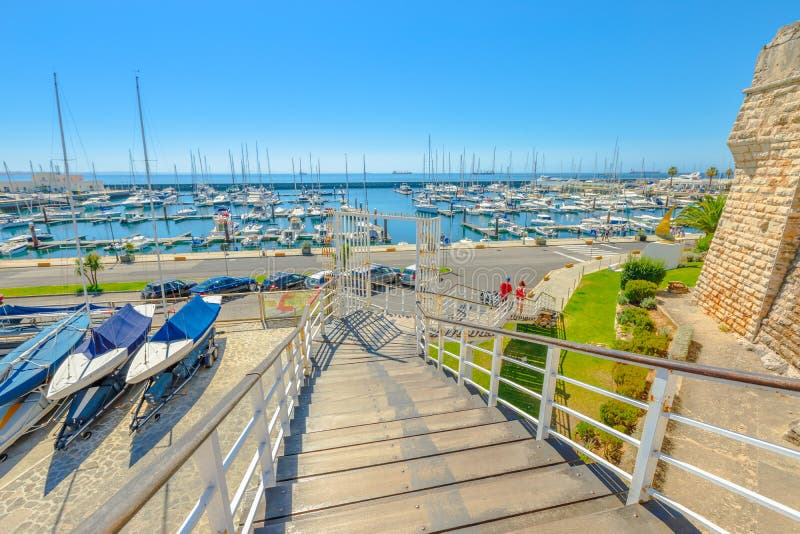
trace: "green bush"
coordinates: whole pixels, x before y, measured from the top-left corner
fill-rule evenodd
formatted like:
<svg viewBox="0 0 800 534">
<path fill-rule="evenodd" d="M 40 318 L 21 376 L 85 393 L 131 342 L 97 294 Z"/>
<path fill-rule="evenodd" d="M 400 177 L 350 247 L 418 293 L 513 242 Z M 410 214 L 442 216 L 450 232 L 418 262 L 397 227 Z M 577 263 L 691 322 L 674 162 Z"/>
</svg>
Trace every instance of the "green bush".
<svg viewBox="0 0 800 534">
<path fill-rule="evenodd" d="M 582 421 L 577 424 L 575 432 L 578 438 L 587 448 L 591 450 L 597 447 L 599 443 L 598 436 L 598 430 L 590 424 Z"/>
<path fill-rule="evenodd" d="M 628 298 L 623 294 L 625 293 L 619 293 L 617 297 L 617 300 L 618 304 L 625 306 L 625 305 L 629 304 Z"/>
<path fill-rule="evenodd" d="M 639 305 L 643 299 L 655 297 L 658 287 L 656 283 L 642 279 L 634 279 L 629 281 L 628 281 L 624 287 L 624 293 L 631 304 Z"/>
<path fill-rule="evenodd" d="M 669 344 L 669 336 L 653 332 L 647 329 L 636 327 L 638 328 L 634 328 L 633 335 L 631 340 L 617 340 L 614 345 L 615 349 L 651 356 L 662 357 L 666 357 Z"/>
<path fill-rule="evenodd" d="M 636 260 L 631 260 L 624 264 L 621 276 L 620 286 L 623 290 L 629 280 L 646 280 L 657 285 L 661 283 L 666 275 L 665 263 L 661 260 L 653 260 L 652 258 L 642 257 Z"/>
<path fill-rule="evenodd" d="M 657 301 L 655 297 L 646 297 L 641 300 L 640 305 L 641 307 L 649 310 L 656 309 L 657 305 Z"/>
<path fill-rule="evenodd" d="M 616 388 L 617 393 L 636 399 L 641 399 L 645 398 L 647 390 L 647 384 L 646 380 L 649 369 L 630 365 L 618 363 L 613 370 L 612 375 Z"/>
<path fill-rule="evenodd" d="M 687 263 L 701 262 L 705 259 L 703 253 L 693 252 L 687 252 L 684 256 L 684 261 Z"/>
<path fill-rule="evenodd" d="M 621 325 L 631 325 L 649 330 L 653 330 L 655 327 L 655 322 L 650 317 L 647 311 L 640 308 L 625 308 L 618 316 L 617 322 Z"/>
<path fill-rule="evenodd" d="M 700 253 L 706 252 L 709 250 L 711 242 L 714 236 L 713 232 L 712 234 L 708 234 L 698 239 L 695 245 L 694 251 Z"/>
<path fill-rule="evenodd" d="M 600 420 L 605 424 L 612 427 L 622 427 L 621 431 L 625 433 L 630 433 L 635 427 L 638 419 L 639 413 L 638 409 L 634 407 L 616 400 L 610 400 L 602 404 L 599 409 L 600 413 Z"/>
<path fill-rule="evenodd" d="M 603 455 L 607 460 L 616 465 L 617 465 L 621 462 L 623 454 L 623 443 L 620 439 L 605 432 L 601 432 L 599 439 L 604 448 Z M 614 430 L 624 431 L 624 427 L 617 425 Z"/>
</svg>

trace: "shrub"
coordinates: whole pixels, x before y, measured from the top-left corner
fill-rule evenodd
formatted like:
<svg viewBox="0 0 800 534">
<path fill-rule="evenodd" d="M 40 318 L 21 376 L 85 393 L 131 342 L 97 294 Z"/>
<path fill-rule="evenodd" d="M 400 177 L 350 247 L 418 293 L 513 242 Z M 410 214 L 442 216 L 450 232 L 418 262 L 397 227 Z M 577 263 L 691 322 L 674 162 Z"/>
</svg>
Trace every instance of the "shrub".
<svg viewBox="0 0 800 534">
<path fill-rule="evenodd" d="M 647 391 L 647 385 L 646 378 L 648 373 L 648 369 L 619 363 L 613 368 L 612 377 L 616 386 L 616 390 L 619 394 L 638 399 L 644 398 Z"/>
<path fill-rule="evenodd" d="M 639 413 L 638 409 L 632 406 L 628 405 L 616 400 L 611 400 L 603 403 L 599 408 L 600 414 L 600 420 L 605 424 L 612 427 L 621 427 L 620 432 L 629 433 L 635 427 L 638 419 Z"/>
<path fill-rule="evenodd" d="M 687 263 L 697 262 L 701 262 L 705 259 L 703 253 L 691 252 L 687 252 L 684 256 L 684 261 Z"/>
<path fill-rule="evenodd" d="M 701 253 L 706 252 L 709 250 L 711 242 L 715 234 L 711 233 L 704 236 L 698 239 L 695 245 L 694 251 Z"/>
<path fill-rule="evenodd" d="M 633 335 L 631 340 L 617 340 L 614 345 L 615 349 L 652 356 L 661 357 L 666 357 L 669 343 L 669 337 L 665 335 L 656 333 L 643 328 L 634 328 Z"/>
<path fill-rule="evenodd" d="M 607 460 L 616 465 L 621 462 L 623 453 L 623 443 L 620 439 L 605 432 L 600 432 L 600 442 L 604 448 L 603 455 Z M 624 431 L 624 428 L 616 426 L 615 429 L 620 431 Z"/>
<path fill-rule="evenodd" d="M 576 429 L 576 435 L 581 442 L 589 449 L 591 450 L 595 448 L 599 445 L 598 432 L 591 424 L 582 421 L 577 424 Z"/>
<path fill-rule="evenodd" d="M 628 281 L 633 280 L 645 280 L 653 283 L 657 285 L 661 283 L 666 275 L 665 263 L 661 260 L 654 260 L 651 258 L 643 257 L 639 259 L 629 261 L 624 264 L 621 276 L 620 287 L 624 289 Z"/>
<path fill-rule="evenodd" d="M 657 301 L 655 297 L 646 297 L 641 300 L 640 305 L 641 307 L 649 310 L 656 309 L 657 305 Z"/>
<path fill-rule="evenodd" d="M 629 300 L 628 299 L 625 295 L 624 293 L 619 293 L 617 297 L 617 300 L 618 304 L 623 305 L 623 306 L 629 304 Z"/>
<path fill-rule="evenodd" d="M 654 297 L 657 291 L 657 284 L 643 279 L 634 279 L 629 281 L 628 281 L 624 287 L 624 293 L 631 304 L 639 305 L 643 299 Z"/>
<path fill-rule="evenodd" d="M 625 308 L 618 316 L 617 320 L 620 325 L 630 325 L 648 330 L 652 330 L 655 328 L 655 324 L 646 311 L 639 308 Z"/>
</svg>

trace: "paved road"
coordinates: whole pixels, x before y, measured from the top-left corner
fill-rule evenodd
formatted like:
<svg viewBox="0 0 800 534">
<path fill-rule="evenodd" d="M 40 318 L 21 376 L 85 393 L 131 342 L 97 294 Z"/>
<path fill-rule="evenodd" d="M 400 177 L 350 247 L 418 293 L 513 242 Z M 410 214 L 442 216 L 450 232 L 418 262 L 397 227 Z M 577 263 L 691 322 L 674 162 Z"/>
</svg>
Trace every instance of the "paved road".
<svg viewBox="0 0 800 534">
<path fill-rule="evenodd" d="M 475 249 L 456 249 L 448 251 L 445 263 L 451 267 L 462 283 L 482 289 L 497 287 L 504 276 L 511 276 L 514 281 L 524 279 L 529 286 L 539 281 L 544 274 L 569 262 L 578 262 L 587 260 L 594 256 L 615 254 L 641 248 L 641 243 L 626 242 L 620 243 L 585 245 L 568 245 L 541 247 L 522 247 Z M 193 260 L 179 262 L 171 261 L 162 262 L 163 277 L 169 277 L 202 280 L 215 275 L 228 274 L 235 276 L 260 275 L 280 271 L 311 272 L 324 269 L 329 258 L 318 256 L 288 256 L 283 258 L 269 257 L 257 257 Z M 4 269 L 0 277 L 0 287 L 11 287 L 75 283 L 77 279 L 72 270 L 65 267 L 48 267 L 50 268 Z M 102 282 L 149 280 L 158 279 L 158 269 L 155 263 L 113 264 L 99 275 Z M 403 268 L 415 262 L 415 252 L 382 252 L 373 254 L 373 261 L 394 267 Z"/>
</svg>

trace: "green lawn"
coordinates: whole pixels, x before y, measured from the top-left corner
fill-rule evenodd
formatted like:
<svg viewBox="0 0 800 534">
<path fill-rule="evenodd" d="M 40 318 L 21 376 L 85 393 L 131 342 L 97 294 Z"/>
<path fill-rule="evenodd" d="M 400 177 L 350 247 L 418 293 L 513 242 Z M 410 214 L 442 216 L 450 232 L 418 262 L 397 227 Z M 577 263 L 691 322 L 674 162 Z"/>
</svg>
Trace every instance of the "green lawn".
<svg viewBox="0 0 800 534">
<path fill-rule="evenodd" d="M 564 311 L 564 336 L 570 341 L 611 346 L 615 339 L 614 319 L 620 274 L 612 271 L 601 271 L 585 276 L 573 295 Z M 612 376 L 614 362 L 577 353 L 564 351 L 560 357 L 560 374 L 613 391 L 614 387 Z M 599 419 L 599 406 L 609 398 L 570 384 L 559 382 L 557 386 L 556 401 L 584 414 Z M 507 341 L 503 348 L 504 355 L 541 367 L 545 365 L 547 350 L 545 345 L 513 339 Z M 504 361 L 500 375 L 537 393 L 541 391 L 542 375 L 521 365 Z M 501 398 L 538 418 L 539 402 L 528 394 L 501 382 L 498 393 Z M 560 337 L 557 329 L 543 329 L 531 324 L 516 324 L 517 331 L 552 337 Z M 571 434 L 574 430 L 574 423 L 564 413 L 557 410 L 555 425 L 563 432 Z M 491 365 L 491 355 L 476 351 L 472 361 L 488 370 Z M 472 379 L 482 386 L 488 388 L 488 374 L 475 371 Z M 447 341 L 444 350 L 459 355 L 458 343 Z M 445 365 L 458 369 L 458 362 L 445 354 Z M 491 350 L 492 340 L 481 343 L 482 347 Z M 513 329 L 515 324 L 507 324 L 506 329 Z M 437 353 L 435 347 L 430 353 L 435 357 Z"/>
<path fill-rule="evenodd" d="M 67 295 L 78 294 L 82 292 L 82 286 L 79 284 L 66 284 L 64 285 L 50 285 L 4 288 L 0 288 L 0 293 L 7 297 L 19 297 L 49 295 Z M 141 291 L 148 282 L 146 281 L 134 281 L 132 282 L 113 282 L 100 284 L 99 287 L 102 292 L 129 291 Z"/>
<path fill-rule="evenodd" d="M 667 289 L 669 281 L 679 281 L 684 283 L 688 287 L 694 287 L 696 283 L 703 265 L 703 262 L 691 262 L 684 267 L 668 270 L 666 276 L 660 285 L 660 289 Z"/>
</svg>

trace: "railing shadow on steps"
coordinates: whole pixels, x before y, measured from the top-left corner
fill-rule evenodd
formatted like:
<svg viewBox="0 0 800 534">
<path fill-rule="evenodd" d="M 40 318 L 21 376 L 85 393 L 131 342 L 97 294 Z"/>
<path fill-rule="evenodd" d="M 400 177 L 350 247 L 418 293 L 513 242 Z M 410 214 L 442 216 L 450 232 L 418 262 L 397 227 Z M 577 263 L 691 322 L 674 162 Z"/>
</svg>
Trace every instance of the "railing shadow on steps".
<svg viewBox="0 0 800 534">
<path fill-rule="evenodd" d="M 661 448 L 668 423 L 687 425 L 800 462 L 799 451 L 671 412 L 677 379 L 683 377 L 800 397 L 800 381 L 778 377 L 765 376 L 662 359 L 496 328 L 485 321 L 475 323 L 458 318 L 458 303 L 426 308 L 419 302 L 414 320 L 418 353 L 442 372 L 483 395 L 488 405 L 511 412 L 534 427 L 536 440 L 554 438 L 597 463 L 598 469 L 630 484 L 626 502 L 631 504 L 653 500 L 685 515 L 712 531 L 723 531 L 716 524 L 656 489 L 653 479 L 658 462 L 680 469 L 796 521 L 800 521 L 800 511 L 669 455 Z M 178 531 L 189 532 L 205 514 L 209 531 L 248 531 L 267 488 L 275 484 L 277 459 L 283 437 L 291 433 L 290 421 L 306 374 L 312 371 L 311 352 L 313 339 L 318 339 L 336 304 L 333 284 L 320 288 L 306 306 L 296 328 L 268 356 L 165 452 L 128 482 L 77 529 L 83 532 L 119 532 L 190 459 L 194 459 L 200 476 L 199 497 Z M 565 375 L 559 370 L 560 354 L 564 350 L 651 369 L 654 376 L 647 400 L 633 399 Z M 645 414 L 642 435 L 635 438 L 561 403 L 555 394 L 558 382 L 569 384 L 637 408 Z M 638 449 L 634 468 L 630 474 L 551 425 L 557 409 Z M 218 428 L 246 396 L 252 402 L 252 414 L 225 457 L 221 451 Z M 504 340 L 517 340 L 547 346 L 547 355 L 541 366 L 503 355 Z M 234 458 L 244 451 L 248 436 L 255 436 L 257 444 L 243 478 L 230 496 L 226 474 Z M 503 365 L 519 366 L 541 375 L 541 386 L 534 390 L 500 374 Z M 501 384 L 539 401 L 539 408 L 532 414 L 499 395 Z M 385 344 L 389 330 L 364 316 L 357 319 L 373 330 L 371 336 L 358 332 L 356 340 Z M 331 321 L 333 339 L 343 340 L 351 330 L 340 317 Z M 467 335 L 469 331 L 484 332 L 493 340 L 491 349 L 470 342 Z M 485 353 L 492 361 L 488 369 L 473 362 L 474 353 Z M 483 310 L 483 317 L 502 318 L 499 311 Z M 438 305 L 438 296 L 424 293 L 420 300 L 431 299 Z M 449 341 L 459 347 L 457 354 L 446 349 Z M 270 371 L 274 371 L 271 384 L 262 382 Z M 258 481 L 254 493 L 248 489 L 254 478 Z M 245 494 L 254 494 L 246 510 Z M 456 366 L 447 365 L 445 355 L 454 359 Z M 446 310 L 450 317 L 435 315 L 437 310 Z"/>
<path fill-rule="evenodd" d="M 727 439 L 779 455 L 800 465 L 800 451 L 673 412 L 672 405 L 679 379 L 688 378 L 710 383 L 762 391 L 785 396 L 800 397 L 800 380 L 755 374 L 647 356 L 532 334 L 518 332 L 438 315 L 420 301 L 416 322 L 419 354 L 445 374 L 482 395 L 488 406 L 504 407 L 535 426 L 537 439 L 556 438 L 628 483 L 627 504 L 645 503 L 654 500 L 668 508 L 668 513 L 681 513 L 713 532 L 726 532 L 723 528 L 692 509 L 690 504 L 678 502 L 659 490 L 655 478 L 657 468 L 665 464 L 799 523 L 800 511 L 775 499 L 670 455 L 664 445 L 668 423 L 688 426 Z M 653 377 L 646 400 L 635 399 L 563 374 L 562 355 L 567 351 L 648 369 Z M 565 384 L 576 387 L 635 408 L 644 414 L 641 436 L 635 437 L 568 406 L 563 395 L 557 395 L 557 386 Z M 637 450 L 632 472 L 626 471 L 576 440 L 570 432 L 558 427 L 554 419 L 562 415 L 587 424 Z M 546 356 L 539 365 L 508 356 L 502 351 L 506 343 L 513 340 L 546 347 Z M 515 366 L 542 378 L 536 390 L 500 373 L 504 365 Z M 539 406 L 534 410 L 514 404 L 500 394 L 501 388 L 510 388 Z M 477 353 L 490 362 L 486 368 L 474 362 Z M 490 340 L 480 344 L 470 339 L 474 332 L 482 332 L 477 338 Z M 432 309 L 449 310 L 445 304 Z"/>
</svg>

